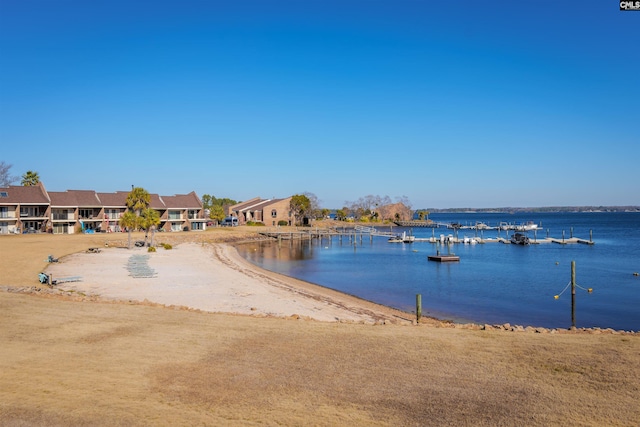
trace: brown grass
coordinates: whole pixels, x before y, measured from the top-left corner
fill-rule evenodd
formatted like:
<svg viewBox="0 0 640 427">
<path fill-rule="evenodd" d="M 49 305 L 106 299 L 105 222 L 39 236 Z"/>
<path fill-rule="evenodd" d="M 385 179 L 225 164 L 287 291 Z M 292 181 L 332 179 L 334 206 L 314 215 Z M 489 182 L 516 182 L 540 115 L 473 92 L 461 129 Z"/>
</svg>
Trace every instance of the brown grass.
<svg viewBox="0 0 640 427">
<path fill-rule="evenodd" d="M 640 338 L 636 335 L 604 334 L 541 334 L 416 326 L 341 324 L 192 312 L 150 306 L 80 301 L 1 291 L 0 302 L 0 425 L 15 426 L 48 425 L 399 425 L 477 426 L 526 425 L 635 426 L 640 418 Z M 71 236 L 0 236 L 0 285 L 36 286 L 35 278 L 48 254 L 59 256 L 103 244 L 105 239 L 126 241 L 126 235 L 79 235 Z M 181 239 L 221 240 L 245 238 L 241 230 L 215 232 L 172 234 L 158 238 L 174 245 Z"/>
</svg>

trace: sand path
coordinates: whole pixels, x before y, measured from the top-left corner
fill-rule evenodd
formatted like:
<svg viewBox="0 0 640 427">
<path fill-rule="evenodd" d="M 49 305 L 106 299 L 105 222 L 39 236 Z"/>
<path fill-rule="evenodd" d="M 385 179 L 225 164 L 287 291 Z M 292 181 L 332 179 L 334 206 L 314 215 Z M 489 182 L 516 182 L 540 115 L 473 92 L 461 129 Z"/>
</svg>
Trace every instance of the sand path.
<svg viewBox="0 0 640 427">
<path fill-rule="evenodd" d="M 120 248 L 106 248 L 97 253 L 78 253 L 65 257 L 58 263 L 51 264 L 46 271 L 58 279 L 80 275 L 81 281 L 60 283 L 57 287 L 103 298 L 129 301 L 150 302 L 170 306 L 180 306 L 212 312 L 281 317 L 300 316 L 322 321 L 339 321 L 374 322 L 383 320 L 398 321 L 410 321 L 410 315 L 318 286 L 260 269 L 244 260 L 233 247 L 225 244 L 207 244 L 183 243 L 170 250 L 159 248 L 156 253 L 148 253 L 145 248 L 124 249 Z"/>
</svg>

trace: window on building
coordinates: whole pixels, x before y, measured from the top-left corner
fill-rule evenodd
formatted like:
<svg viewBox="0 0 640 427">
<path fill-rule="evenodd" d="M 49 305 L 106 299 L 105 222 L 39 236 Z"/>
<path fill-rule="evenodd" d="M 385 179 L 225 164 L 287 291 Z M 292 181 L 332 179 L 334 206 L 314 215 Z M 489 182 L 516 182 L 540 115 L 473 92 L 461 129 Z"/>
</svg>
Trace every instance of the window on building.
<svg viewBox="0 0 640 427">
<path fill-rule="evenodd" d="M 105 209 L 105 215 L 107 219 L 112 220 L 116 220 L 120 218 L 120 210 L 116 209 Z"/>
<path fill-rule="evenodd" d="M 277 210 L 275 209 L 274 208 L 271 212 L 271 214 L 272 218 L 276 218 L 277 216 Z"/>
</svg>

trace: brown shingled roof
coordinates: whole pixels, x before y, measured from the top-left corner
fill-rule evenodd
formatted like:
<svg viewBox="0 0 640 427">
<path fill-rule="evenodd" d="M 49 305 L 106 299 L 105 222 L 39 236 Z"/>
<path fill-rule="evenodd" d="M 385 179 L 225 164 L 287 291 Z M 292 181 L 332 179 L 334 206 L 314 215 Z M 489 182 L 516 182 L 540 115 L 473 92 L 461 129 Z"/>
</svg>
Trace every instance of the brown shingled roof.
<svg viewBox="0 0 640 427">
<path fill-rule="evenodd" d="M 7 197 L 0 197 L 0 204 L 48 204 L 51 202 L 43 185 L 39 184 L 34 186 L 11 186 L 4 188 L 0 188 L 0 192 L 7 193 Z"/>
<path fill-rule="evenodd" d="M 162 200 L 163 200 L 167 208 L 202 208 L 202 203 L 194 191 L 190 193 L 185 195 L 162 196 Z"/>
<path fill-rule="evenodd" d="M 11 186 L 4 188 L 0 188 L 0 193 L 6 193 L 6 197 L 0 197 L 0 204 L 4 205 L 31 204 L 50 204 L 57 207 L 125 207 L 129 191 L 117 191 L 113 193 L 99 193 L 92 190 L 68 190 L 60 192 L 47 192 L 43 184 L 39 183 L 34 186 Z M 167 209 L 169 207 L 176 209 L 191 209 L 202 208 L 202 202 L 196 193 L 193 191 L 187 194 L 168 196 L 161 196 L 157 194 L 150 194 L 150 207 L 159 210 Z"/>
<path fill-rule="evenodd" d="M 166 206 L 164 202 L 162 197 L 157 194 L 150 194 L 150 203 L 149 207 L 157 210 L 166 209 Z"/>
<path fill-rule="evenodd" d="M 122 207 L 126 206 L 126 199 L 129 193 L 127 192 L 119 191 L 114 193 L 97 193 L 98 198 L 102 203 L 103 206 L 108 207 Z"/>
<path fill-rule="evenodd" d="M 91 190 L 68 190 L 64 192 L 48 192 L 51 199 L 51 206 L 67 206 L 90 207 L 99 207 L 102 205 L 95 191 Z"/>
<path fill-rule="evenodd" d="M 229 209 L 233 211 L 242 211 L 246 209 L 263 203 L 268 201 L 270 200 L 266 200 L 259 198 L 261 197 L 256 197 L 249 200 L 242 202 L 239 203 L 230 207 Z"/>
</svg>

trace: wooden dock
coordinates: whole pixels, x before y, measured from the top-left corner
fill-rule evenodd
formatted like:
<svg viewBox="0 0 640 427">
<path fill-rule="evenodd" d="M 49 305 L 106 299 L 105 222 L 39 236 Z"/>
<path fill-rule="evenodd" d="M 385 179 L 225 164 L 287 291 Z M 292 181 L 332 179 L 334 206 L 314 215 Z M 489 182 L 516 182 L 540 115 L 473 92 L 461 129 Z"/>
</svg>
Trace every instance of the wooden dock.
<svg viewBox="0 0 640 427">
<path fill-rule="evenodd" d="M 452 254 L 448 254 L 440 255 L 442 254 L 438 254 L 436 255 L 432 255 L 428 256 L 428 260 L 430 261 L 443 262 L 458 262 L 460 261 L 460 257 L 456 255 Z"/>
<path fill-rule="evenodd" d="M 371 238 L 374 236 L 379 236 L 388 238 L 396 235 L 396 233 L 380 231 L 373 227 L 354 226 L 356 227 L 328 228 L 309 227 L 298 228 L 289 230 L 269 229 L 260 232 L 261 235 L 279 240 L 300 240 L 319 239 L 337 237 L 341 240 L 346 237 L 348 239 L 358 239 L 362 240 L 365 235 Z"/>
<path fill-rule="evenodd" d="M 363 241 L 365 237 L 371 240 L 376 236 L 388 238 L 396 236 L 396 233 L 385 231 L 381 231 L 373 227 L 356 226 L 354 227 L 329 228 L 309 227 L 303 227 L 292 229 L 269 228 L 258 233 L 268 238 L 271 238 L 279 241 L 286 240 L 297 240 L 330 239 L 337 237 L 341 243 L 345 239 L 352 241 Z M 438 237 L 435 236 L 423 238 L 413 237 L 412 242 L 424 242 L 446 244 L 477 244 L 496 243 L 511 244 L 510 239 L 505 237 L 484 238 L 479 236 L 471 237 L 465 236 L 461 238 L 451 234 L 447 236 L 442 235 Z M 591 238 L 585 239 L 574 237 L 564 238 L 564 231 L 563 238 L 544 237 L 544 238 L 530 237 L 530 245 L 552 243 L 565 245 L 566 244 L 579 244 L 594 245 L 595 243 Z"/>
</svg>

